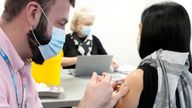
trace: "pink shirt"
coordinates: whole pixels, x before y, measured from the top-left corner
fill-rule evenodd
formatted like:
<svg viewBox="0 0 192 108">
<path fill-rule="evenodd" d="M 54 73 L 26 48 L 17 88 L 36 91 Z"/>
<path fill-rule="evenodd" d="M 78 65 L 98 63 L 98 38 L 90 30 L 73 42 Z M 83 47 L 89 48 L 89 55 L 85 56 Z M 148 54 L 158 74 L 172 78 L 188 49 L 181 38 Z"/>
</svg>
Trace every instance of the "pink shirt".
<svg viewBox="0 0 192 108">
<path fill-rule="evenodd" d="M 11 66 L 13 73 L 15 79 L 18 97 L 18 102 L 21 104 L 22 108 L 26 108 L 24 107 L 31 108 L 42 108 L 42 105 L 38 96 L 38 94 L 36 90 L 34 82 L 31 75 L 30 68 L 32 66 L 24 64 L 23 60 L 22 60 L 18 54 L 10 41 L 2 29 L 0 27 L 0 48 L 5 52 L 8 57 L 10 62 L 11 62 Z M 2 57 L 0 55 L 0 108 L 18 108 L 18 106 L 16 98 L 16 94 L 13 81 L 8 67 L 6 63 Z M 25 84 L 26 88 L 25 86 L 26 89 L 23 89 Z M 22 92 L 25 90 L 27 92 Z"/>
</svg>

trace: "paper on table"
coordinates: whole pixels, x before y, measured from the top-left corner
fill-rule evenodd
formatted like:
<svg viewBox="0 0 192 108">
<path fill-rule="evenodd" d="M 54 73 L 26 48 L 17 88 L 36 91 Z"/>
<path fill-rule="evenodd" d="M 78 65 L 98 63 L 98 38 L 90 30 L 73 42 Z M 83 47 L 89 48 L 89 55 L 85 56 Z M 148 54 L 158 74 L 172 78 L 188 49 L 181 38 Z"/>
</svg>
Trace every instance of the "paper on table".
<svg viewBox="0 0 192 108">
<path fill-rule="evenodd" d="M 118 72 L 120 72 L 128 74 L 130 72 L 136 69 L 137 67 L 132 65 L 126 64 L 124 65 L 118 66 L 120 67 L 115 70 Z"/>
<path fill-rule="evenodd" d="M 36 83 L 36 88 L 38 92 L 41 91 L 39 92 L 44 91 L 50 91 L 50 88 L 44 83 Z"/>
<path fill-rule="evenodd" d="M 39 97 L 59 97 L 61 93 L 65 92 L 64 91 L 63 87 L 59 86 L 47 86 L 46 84 L 42 83 L 38 84 L 36 84 L 36 88 L 38 92 Z"/>
</svg>

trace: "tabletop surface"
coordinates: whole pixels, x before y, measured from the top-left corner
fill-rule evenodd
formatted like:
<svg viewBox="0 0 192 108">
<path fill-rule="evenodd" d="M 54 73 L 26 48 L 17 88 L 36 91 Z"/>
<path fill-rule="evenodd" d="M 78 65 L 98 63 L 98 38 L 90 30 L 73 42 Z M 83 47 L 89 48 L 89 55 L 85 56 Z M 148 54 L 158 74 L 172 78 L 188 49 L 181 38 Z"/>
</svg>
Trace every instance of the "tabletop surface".
<svg viewBox="0 0 192 108">
<path fill-rule="evenodd" d="M 64 93 L 61 94 L 59 98 L 41 98 L 41 101 L 44 107 L 45 108 L 54 108 L 65 107 L 76 106 L 83 96 L 87 85 L 91 77 L 74 77 L 74 76 L 69 74 L 69 72 L 65 70 L 62 70 L 61 75 L 61 85 L 64 89 Z M 113 80 L 119 79 L 120 78 L 125 77 L 125 74 L 117 73 L 116 74 L 112 74 Z"/>
</svg>

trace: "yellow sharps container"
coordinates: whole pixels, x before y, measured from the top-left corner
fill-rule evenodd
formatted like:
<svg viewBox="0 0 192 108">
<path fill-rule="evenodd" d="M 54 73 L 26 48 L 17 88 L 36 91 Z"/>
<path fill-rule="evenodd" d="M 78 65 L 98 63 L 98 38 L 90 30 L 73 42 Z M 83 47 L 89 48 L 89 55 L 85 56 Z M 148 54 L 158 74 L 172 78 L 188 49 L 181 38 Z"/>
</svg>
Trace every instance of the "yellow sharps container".
<svg viewBox="0 0 192 108">
<path fill-rule="evenodd" d="M 61 51 L 58 55 L 45 61 L 42 65 L 34 63 L 33 61 L 32 64 L 32 75 L 36 82 L 39 83 L 44 83 L 50 86 L 59 86 L 60 84 L 60 78 L 61 66 L 61 62 L 63 55 L 63 51 Z"/>
</svg>

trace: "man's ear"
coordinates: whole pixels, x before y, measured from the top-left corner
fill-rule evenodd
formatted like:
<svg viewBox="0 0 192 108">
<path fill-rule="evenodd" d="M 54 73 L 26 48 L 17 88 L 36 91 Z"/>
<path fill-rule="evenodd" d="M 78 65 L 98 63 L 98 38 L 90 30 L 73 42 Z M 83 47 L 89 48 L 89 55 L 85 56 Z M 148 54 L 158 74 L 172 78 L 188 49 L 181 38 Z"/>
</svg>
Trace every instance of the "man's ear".
<svg viewBox="0 0 192 108">
<path fill-rule="evenodd" d="M 39 4 L 36 2 L 29 2 L 26 7 L 27 19 L 29 23 L 32 27 L 36 27 L 38 24 L 42 13 L 40 8 L 41 8 Z"/>
</svg>

